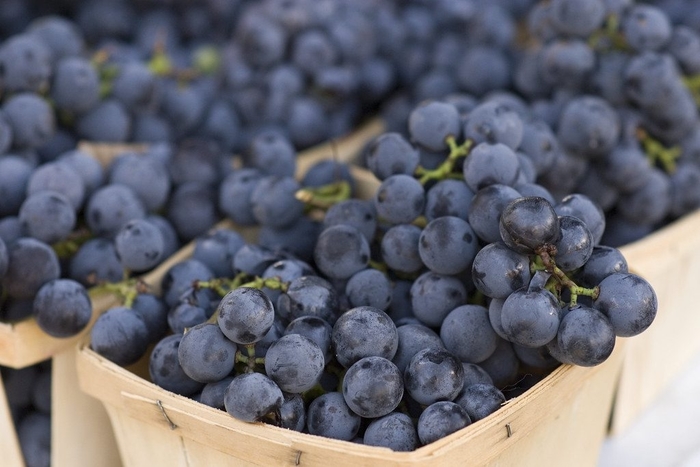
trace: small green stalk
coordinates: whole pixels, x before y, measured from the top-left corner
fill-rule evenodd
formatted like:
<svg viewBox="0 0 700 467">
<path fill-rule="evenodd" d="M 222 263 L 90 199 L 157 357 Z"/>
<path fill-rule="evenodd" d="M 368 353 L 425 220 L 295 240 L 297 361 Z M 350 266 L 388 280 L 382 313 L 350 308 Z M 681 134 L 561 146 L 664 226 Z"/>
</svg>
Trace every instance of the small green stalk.
<svg viewBox="0 0 700 467">
<path fill-rule="evenodd" d="M 607 17 L 603 26 L 599 29 L 591 34 L 588 39 L 588 44 L 591 49 L 596 50 L 616 50 L 627 51 L 629 48 L 624 36 L 620 30 L 619 18 L 616 14 L 612 14 Z"/>
<path fill-rule="evenodd" d="M 132 308 L 134 302 L 138 295 L 148 292 L 148 285 L 140 279 L 132 278 L 134 279 L 126 279 L 120 282 L 114 283 L 107 283 L 101 284 L 90 289 L 91 294 L 99 294 L 110 293 L 116 295 L 125 308 Z"/>
<path fill-rule="evenodd" d="M 73 232 L 65 239 L 53 244 L 52 248 L 56 254 L 61 259 L 69 258 L 77 252 L 82 245 L 94 237 L 94 235 L 87 229 L 83 228 Z"/>
<path fill-rule="evenodd" d="M 295 193 L 296 199 L 304 203 L 308 209 L 319 209 L 326 210 L 342 201 L 350 199 L 351 195 L 351 187 L 349 182 L 345 180 L 341 180 L 329 184 L 317 187 L 306 187 L 299 190 Z"/>
<path fill-rule="evenodd" d="M 678 146 L 673 146 L 669 148 L 664 147 L 660 142 L 649 135 L 648 132 L 641 128 L 638 128 L 636 134 L 652 167 L 658 163 L 666 173 L 674 173 L 676 169 L 676 162 L 682 153 L 682 149 Z"/>
<path fill-rule="evenodd" d="M 195 281 L 193 286 L 195 290 L 204 289 L 210 289 L 215 291 L 222 297 L 231 291 L 243 287 L 261 289 L 265 288 L 287 292 L 290 283 L 281 281 L 279 277 L 264 278 L 258 277 L 252 277 L 245 273 L 240 273 L 231 279 L 227 278 L 217 278 L 206 281 Z M 217 323 L 219 314 L 218 308 L 206 323 Z"/>
<path fill-rule="evenodd" d="M 560 287 L 566 287 L 569 291 L 571 296 L 569 304 L 573 308 L 577 303 L 578 296 L 587 296 L 596 299 L 600 292 L 599 287 L 587 288 L 579 286 L 562 271 L 556 264 L 552 255 L 556 254 L 556 248 L 551 245 L 546 245 L 534 251 L 544 266 L 544 270 L 552 274 L 552 277 L 556 279 Z"/>
<path fill-rule="evenodd" d="M 429 170 L 419 166 L 415 170 L 414 175 L 418 178 L 420 183 L 424 185 L 433 180 L 439 181 L 449 178 L 453 178 L 453 175 L 459 175 L 455 178 L 462 178 L 461 174 L 453 174 L 456 164 L 459 159 L 468 155 L 473 145 L 473 141 L 469 139 L 459 146 L 453 136 L 448 136 L 445 140 L 450 150 L 449 155 L 442 164 L 433 170 Z"/>
</svg>

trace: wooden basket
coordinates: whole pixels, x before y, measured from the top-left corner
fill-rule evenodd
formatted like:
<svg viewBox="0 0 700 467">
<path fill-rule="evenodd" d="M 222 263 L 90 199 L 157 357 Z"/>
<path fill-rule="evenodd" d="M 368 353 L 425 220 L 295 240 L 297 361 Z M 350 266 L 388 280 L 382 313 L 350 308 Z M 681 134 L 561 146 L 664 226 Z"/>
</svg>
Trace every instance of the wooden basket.
<svg viewBox="0 0 700 467">
<path fill-rule="evenodd" d="M 694 292 L 700 281 L 700 210 L 699 210 L 644 238 L 622 248 L 630 268 L 650 282 L 658 295 L 659 309 L 655 320 L 648 330 L 628 340 L 613 412 L 611 431 L 613 435 L 623 432 L 669 385 L 700 351 L 700 314 Z"/>
<path fill-rule="evenodd" d="M 226 413 L 164 390 L 128 370 L 115 365 L 84 346 L 78 350 L 78 376 L 82 390 L 103 402 L 111 420 L 125 467 L 149 467 L 153 465 L 184 466 L 282 466 L 397 466 L 414 465 L 429 466 L 468 465 L 536 466 L 547 465 L 596 465 L 599 448 L 606 434 L 615 385 L 622 361 L 623 348 L 619 345 L 605 364 L 592 368 L 562 365 L 523 395 L 511 400 L 497 412 L 439 441 L 409 453 L 397 453 L 387 449 L 354 444 L 291 431 L 260 423 L 250 424 L 236 420 Z"/>
<path fill-rule="evenodd" d="M 468 461 L 470 465 L 527 465 L 560 464 L 594 465 L 607 430 L 615 386 L 622 363 L 623 349 L 621 339 L 612 356 L 603 364 L 591 369 L 562 365 L 522 396 L 510 401 L 498 412 L 444 439 L 410 453 L 396 453 L 386 449 L 353 444 L 290 431 L 263 424 L 250 424 L 238 421 L 225 413 L 169 392 L 151 383 L 142 367 L 124 369 L 101 357 L 84 345 L 78 349 L 77 364 L 81 390 L 103 402 L 111 420 L 124 465 L 128 467 L 151 466 L 155 460 L 161 465 L 258 465 L 263 466 L 276 465 L 341 466 L 454 465 Z M 353 166 L 352 171 L 359 197 L 366 198 L 376 191 L 378 181 L 369 172 Z M 185 259 L 191 253 L 184 251 L 177 255 L 178 259 Z"/>
</svg>

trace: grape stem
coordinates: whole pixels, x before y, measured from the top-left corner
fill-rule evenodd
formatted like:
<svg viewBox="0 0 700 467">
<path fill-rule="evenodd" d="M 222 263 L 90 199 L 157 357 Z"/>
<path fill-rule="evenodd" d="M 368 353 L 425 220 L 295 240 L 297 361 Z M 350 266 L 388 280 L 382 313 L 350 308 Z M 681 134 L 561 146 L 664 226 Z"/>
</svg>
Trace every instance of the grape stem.
<svg viewBox="0 0 700 467">
<path fill-rule="evenodd" d="M 349 182 L 345 180 L 341 180 L 317 187 L 306 187 L 299 190 L 295 193 L 296 199 L 304 203 L 308 209 L 319 209 L 326 210 L 340 202 L 350 199 L 352 190 Z"/>
<path fill-rule="evenodd" d="M 250 373 L 254 372 L 256 365 L 264 365 L 266 359 L 262 357 L 258 358 L 255 357 L 255 343 L 245 345 L 247 356 L 243 354 L 244 353 L 237 349 L 235 356 L 235 363 L 244 363 L 246 366 L 245 372 Z"/>
<path fill-rule="evenodd" d="M 690 91 L 693 96 L 694 100 L 695 100 L 696 106 L 700 106 L 700 74 L 696 74 L 689 76 L 684 76 L 683 81 L 686 86 Z"/>
<path fill-rule="evenodd" d="M 639 127 L 636 131 L 636 135 L 641 144 L 649 160 L 650 164 L 654 165 L 658 162 L 666 173 L 674 173 L 676 169 L 676 161 L 681 155 L 682 151 L 679 146 L 673 146 L 669 148 L 664 147 L 660 142 L 649 135 L 647 131 Z"/>
<path fill-rule="evenodd" d="M 104 283 L 91 288 L 91 293 L 100 294 L 107 293 L 111 293 L 117 296 L 121 300 L 124 307 L 128 308 L 132 308 L 134 302 L 139 294 L 147 293 L 149 288 L 148 284 L 139 279 L 126 279 L 116 283 Z"/>
<path fill-rule="evenodd" d="M 576 306 L 578 296 L 588 296 L 595 300 L 599 294 L 599 287 L 587 288 L 579 286 L 571 279 L 557 266 L 553 257 L 556 253 L 556 247 L 550 244 L 546 244 L 535 250 L 536 255 L 540 259 L 545 271 L 549 272 L 558 281 L 560 285 L 566 287 L 569 291 L 571 296 L 570 301 L 570 307 Z"/>
<path fill-rule="evenodd" d="M 251 276 L 246 273 L 240 273 L 231 279 L 227 278 L 215 278 L 208 281 L 194 281 L 192 291 L 203 289 L 209 289 L 213 290 L 222 297 L 232 290 L 243 287 L 259 289 L 267 288 L 273 290 L 279 290 L 285 293 L 289 287 L 289 282 L 283 282 L 279 277 L 263 278 L 256 276 L 250 279 Z M 207 321 L 207 323 L 217 323 L 219 314 L 219 308 L 213 314 Z"/>
<path fill-rule="evenodd" d="M 618 50 L 625 51 L 629 49 L 628 45 L 623 34 L 621 32 L 619 26 L 619 17 L 615 14 L 610 14 L 606 19 L 604 24 L 602 27 L 591 34 L 588 39 L 588 44 L 591 49 L 600 51 L 607 50 Z"/>
<path fill-rule="evenodd" d="M 56 254 L 61 259 L 69 258 L 74 255 L 82 245 L 94 237 L 88 228 L 82 228 L 72 232 L 67 238 L 53 244 L 52 248 Z"/>
<path fill-rule="evenodd" d="M 414 174 L 422 185 L 424 185 L 433 180 L 443 180 L 449 178 L 453 178 L 453 175 L 459 175 L 455 178 L 463 178 L 462 174 L 453 174 L 456 164 L 459 159 L 468 155 L 473 145 L 473 140 L 467 139 L 463 144 L 458 145 L 454 136 L 450 135 L 445 140 L 450 150 L 448 157 L 436 168 L 431 170 L 418 166 L 415 171 Z"/>
</svg>

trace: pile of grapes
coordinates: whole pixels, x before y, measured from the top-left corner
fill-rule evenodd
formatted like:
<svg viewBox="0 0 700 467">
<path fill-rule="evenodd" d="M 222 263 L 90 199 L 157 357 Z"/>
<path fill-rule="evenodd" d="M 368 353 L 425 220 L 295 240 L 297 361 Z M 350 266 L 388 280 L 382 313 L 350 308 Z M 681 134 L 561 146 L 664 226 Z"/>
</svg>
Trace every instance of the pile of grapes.
<svg viewBox="0 0 700 467">
<path fill-rule="evenodd" d="M 631 0 L 432 0 L 215 0 L 162 2 L 142 0 L 6 0 L 0 18 L 0 319 L 14 322 L 31 316 L 52 337 L 69 337 L 85 330 L 93 311 L 89 293 L 113 293 L 122 303 L 101 315 L 91 331 L 91 348 L 116 363 L 127 366 L 148 355 L 152 382 L 248 421 L 260 421 L 303 432 L 409 452 L 494 413 L 561 364 L 595 366 L 611 356 L 617 337 L 633 337 L 651 326 L 657 311 L 657 297 L 647 281 L 630 272 L 618 248 L 700 207 L 700 15 L 683 2 L 636 3 Z M 364 119 L 380 112 L 388 131 L 367 144 L 361 164 L 377 178 L 371 189 L 355 186 L 358 169 L 328 159 L 295 180 L 298 150 L 347 133 Z M 159 296 L 135 276 L 153 270 L 188 241 L 196 243 L 192 257 L 173 266 L 163 277 Z M 148 144 L 122 153 L 106 168 L 77 146 L 78 141 Z M 209 230 L 225 216 L 238 227 Z M 246 241 L 240 231 L 255 226 L 256 242 Z M 47 439 L 44 418 L 34 439 Z M 28 416 L 23 408 L 14 414 L 17 421 Z"/>
</svg>

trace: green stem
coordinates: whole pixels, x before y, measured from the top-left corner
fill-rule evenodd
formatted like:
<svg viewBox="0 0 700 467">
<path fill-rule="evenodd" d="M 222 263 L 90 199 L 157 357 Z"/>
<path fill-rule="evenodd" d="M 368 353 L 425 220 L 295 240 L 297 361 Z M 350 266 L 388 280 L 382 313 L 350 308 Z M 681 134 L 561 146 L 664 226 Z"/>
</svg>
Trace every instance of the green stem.
<svg viewBox="0 0 700 467">
<path fill-rule="evenodd" d="M 80 229 L 73 232 L 65 239 L 53 244 L 52 247 L 54 251 L 60 259 L 64 259 L 69 258 L 77 252 L 82 245 L 94 237 L 94 235 L 87 229 Z"/>
<path fill-rule="evenodd" d="M 251 373 L 255 371 L 256 360 L 255 355 L 255 344 L 246 344 L 245 347 L 247 351 L 248 355 L 247 369 L 246 371 L 247 373 Z"/>
<path fill-rule="evenodd" d="M 386 274 L 388 273 L 388 269 L 385 263 L 378 261 L 373 260 L 369 260 L 368 266 L 373 269 L 374 269 L 378 270 L 383 273 Z"/>
<path fill-rule="evenodd" d="M 554 278 L 558 281 L 561 286 L 566 287 L 569 291 L 571 296 L 570 301 L 570 307 L 576 306 L 577 302 L 578 296 L 587 296 L 596 299 L 599 294 L 599 287 L 587 288 L 579 286 L 570 278 L 557 266 L 553 257 L 556 253 L 556 248 L 551 245 L 545 245 L 535 251 L 535 252 L 542 262 L 547 272 L 551 273 Z"/>
<path fill-rule="evenodd" d="M 668 148 L 664 147 L 662 143 L 652 137 L 643 128 L 638 128 L 636 134 L 648 158 L 651 165 L 659 164 L 667 173 L 674 173 L 676 169 L 676 165 L 677 159 L 682 155 L 682 149 L 678 146 L 673 146 Z"/>
<path fill-rule="evenodd" d="M 315 208 L 325 210 L 340 202 L 350 199 L 351 195 L 351 186 L 349 182 L 345 180 L 341 180 L 317 187 L 306 187 L 299 190 L 295 193 L 295 197 L 306 205 L 307 208 L 311 209 Z"/>
<path fill-rule="evenodd" d="M 599 29 L 591 34 L 588 39 L 588 44 L 591 49 L 596 50 L 618 50 L 625 51 L 629 49 L 629 47 L 625 39 L 624 34 L 620 31 L 619 18 L 616 14 L 612 14 L 607 17 L 603 26 Z"/>
<path fill-rule="evenodd" d="M 447 136 L 446 142 L 450 150 L 448 157 L 437 168 L 430 170 L 424 168 L 420 166 L 415 169 L 414 176 L 418 177 L 420 183 L 424 185 L 433 180 L 443 180 L 447 178 L 452 178 L 453 172 L 459 159 L 467 156 L 473 145 L 473 141 L 469 139 L 459 146 L 453 136 Z"/>
<path fill-rule="evenodd" d="M 91 288 L 91 293 L 96 294 L 110 293 L 116 295 L 121 300 L 124 307 L 128 308 L 132 308 L 134 302 L 138 295 L 148 292 L 148 285 L 139 279 L 127 279 L 116 283 L 104 283 Z"/>
</svg>

